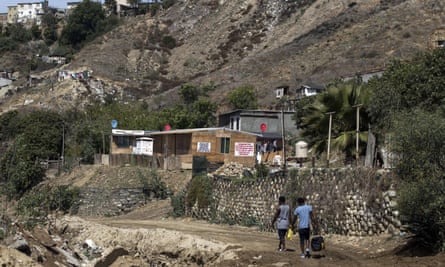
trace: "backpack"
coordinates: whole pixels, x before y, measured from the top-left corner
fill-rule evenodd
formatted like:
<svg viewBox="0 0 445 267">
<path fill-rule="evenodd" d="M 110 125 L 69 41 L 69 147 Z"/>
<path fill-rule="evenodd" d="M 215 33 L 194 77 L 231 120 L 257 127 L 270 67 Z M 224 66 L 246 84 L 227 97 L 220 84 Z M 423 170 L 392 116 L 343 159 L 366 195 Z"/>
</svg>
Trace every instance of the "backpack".
<svg viewBox="0 0 445 267">
<path fill-rule="evenodd" d="M 321 236 L 316 236 L 311 239 L 311 245 L 312 251 L 320 251 L 324 249 L 325 247 L 324 238 Z"/>
</svg>

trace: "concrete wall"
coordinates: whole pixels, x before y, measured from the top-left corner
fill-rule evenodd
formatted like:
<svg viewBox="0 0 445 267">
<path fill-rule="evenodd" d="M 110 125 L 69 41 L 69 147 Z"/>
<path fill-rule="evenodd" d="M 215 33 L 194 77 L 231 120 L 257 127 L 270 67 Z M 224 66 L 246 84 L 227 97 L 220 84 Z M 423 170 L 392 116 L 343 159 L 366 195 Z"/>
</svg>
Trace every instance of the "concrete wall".
<svg viewBox="0 0 445 267">
<path fill-rule="evenodd" d="M 302 196 L 307 199 L 307 203 L 313 206 L 315 214 L 324 232 L 348 235 L 366 236 L 389 232 L 398 233 L 401 225 L 397 208 L 397 195 L 396 191 L 397 181 L 388 173 L 379 173 L 365 169 L 314 169 L 292 172 L 287 176 L 284 172 L 279 172 L 267 178 L 258 179 L 254 181 L 233 180 L 222 177 L 213 177 L 213 206 L 205 209 L 198 209 L 196 205 L 188 211 L 188 215 L 201 219 L 242 224 L 247 221 L 256 223 L 266 230 L 273 215 L 279 195 L 285 195 L 293 210 L 295 208 L 296 198 Z"/>
</svg>

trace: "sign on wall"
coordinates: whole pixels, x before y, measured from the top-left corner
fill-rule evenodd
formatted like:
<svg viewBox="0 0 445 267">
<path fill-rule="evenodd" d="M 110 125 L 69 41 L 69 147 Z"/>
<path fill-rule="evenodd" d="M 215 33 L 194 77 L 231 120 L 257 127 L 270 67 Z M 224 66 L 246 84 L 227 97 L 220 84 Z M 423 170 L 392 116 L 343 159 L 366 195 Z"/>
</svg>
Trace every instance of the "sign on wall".
<svg viewBox="0 0 445 267">
<path fill-rule="evenodd" d="M 254 155 L 254 143 L 235 142 L 235 156 L 244 157 L 253 157 Z"/>
<path fill-rule="evenodd" d="M 144 137 L 140 138 L 137 138 L 136 141 L 136 145 L 137 146 L 133 147 L 133 154 L 144 155 L 152 156 L 153 154 L 153 139 L 151 138 Z"/>
<path fill-rule="evenodd" d="M 211 143 L 209 142 L 198 142 L 197 145 L 197 152 L 208 153 L 210 153 L 211 145 Z"/>
</svg>

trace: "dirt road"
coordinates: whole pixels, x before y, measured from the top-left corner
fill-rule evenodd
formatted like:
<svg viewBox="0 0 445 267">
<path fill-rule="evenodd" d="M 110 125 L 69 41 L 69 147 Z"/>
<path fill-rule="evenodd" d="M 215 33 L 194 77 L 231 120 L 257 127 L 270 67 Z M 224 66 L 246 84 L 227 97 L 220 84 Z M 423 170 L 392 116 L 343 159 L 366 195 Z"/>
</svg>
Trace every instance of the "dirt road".
<svg viewBox="0 0 445 267">
<path fill-rule="evenodd" d="M 441 254 L 433 256 L 418 257 L 396 256 L 394 249 L 406 241 L 399 237 L 383 236 L 362 238 L 356 237 L 326 236 L 326 249 L 321 253 L 319 258 L 301 259 L 298 252 L 297 238 L 288 243 L 288 251 L 284 252 L 276 251 L 278 241 L 275 233 L 259 232 L 256 229 L 238 226 L 216 225 L 190 219 L 139 220 L 115 219 L 102 219 L 95 222 L 109 226 L 120 228 L 137 229 L 157 229 L 162 228 L 192 235 L 206 240 L 231 244 L 228 249 L 237 250 L 237 258 L 224 260 L 213 265 L 218 267 L 239 266 L 325 266 L 329 267 L 340 266 L 445 266 L 445 255 Z"/>
</svg>

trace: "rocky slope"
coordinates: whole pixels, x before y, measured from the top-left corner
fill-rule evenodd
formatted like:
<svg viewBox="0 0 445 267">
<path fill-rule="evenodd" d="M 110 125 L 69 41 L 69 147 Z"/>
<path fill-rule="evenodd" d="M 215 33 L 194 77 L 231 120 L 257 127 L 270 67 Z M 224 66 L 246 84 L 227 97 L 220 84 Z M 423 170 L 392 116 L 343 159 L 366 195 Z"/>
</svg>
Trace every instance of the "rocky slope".
<svg viewBox="0 0 445 267">
<path fill-rule="evenodd" d="M 115 98 L 145 99 L 155 108 L 175 101 L 176 90 L 182 83 L 204 84 L 212 82 L 217 86 L 211 97 L 220 104 L 220 111 L 227 111 L 225 96 L 230 90 L 244 84 L 254 85 L 262 105 L 266 107 L 274 102 L 274 87 L 288 85 L 294 89 L 307 82 L 323 84 L 333 79 L 384 68 L 393 59 L 409 60 L 415 53 L 429 49 L 431 32 L 445 25 L 445 3 L 440 0 L 309 0 L 300 1 L 280 0 L 269 1 L 255 0 L 179 0 L 170 9 L 161 11 L 154 17 L 149 15 L 127 18 L 121 26 L 85 47 L 65 69 L 76 70 L 91 69 L 94 77 L 100 79 L 102 86 L 100 91 L 113 93 Z M 72 97 L 59 97 L 73 94 L 76 85 L 55 83 L 50 94 L 53 99 L 48 105 L 72 101 Z M 3 101 L 3 110 L 8 106 L 21 105 L 24 101 L 23 95 L 11 102 Z M 44 106 L 49 101 L 43 96 L 33 102 Z M 92 92 L 84 91 L 83 96 L 78 94 L 76 99 L 80 101 Z M 45 75 L 55 74 L 53 70 Z"/>
</svg>

